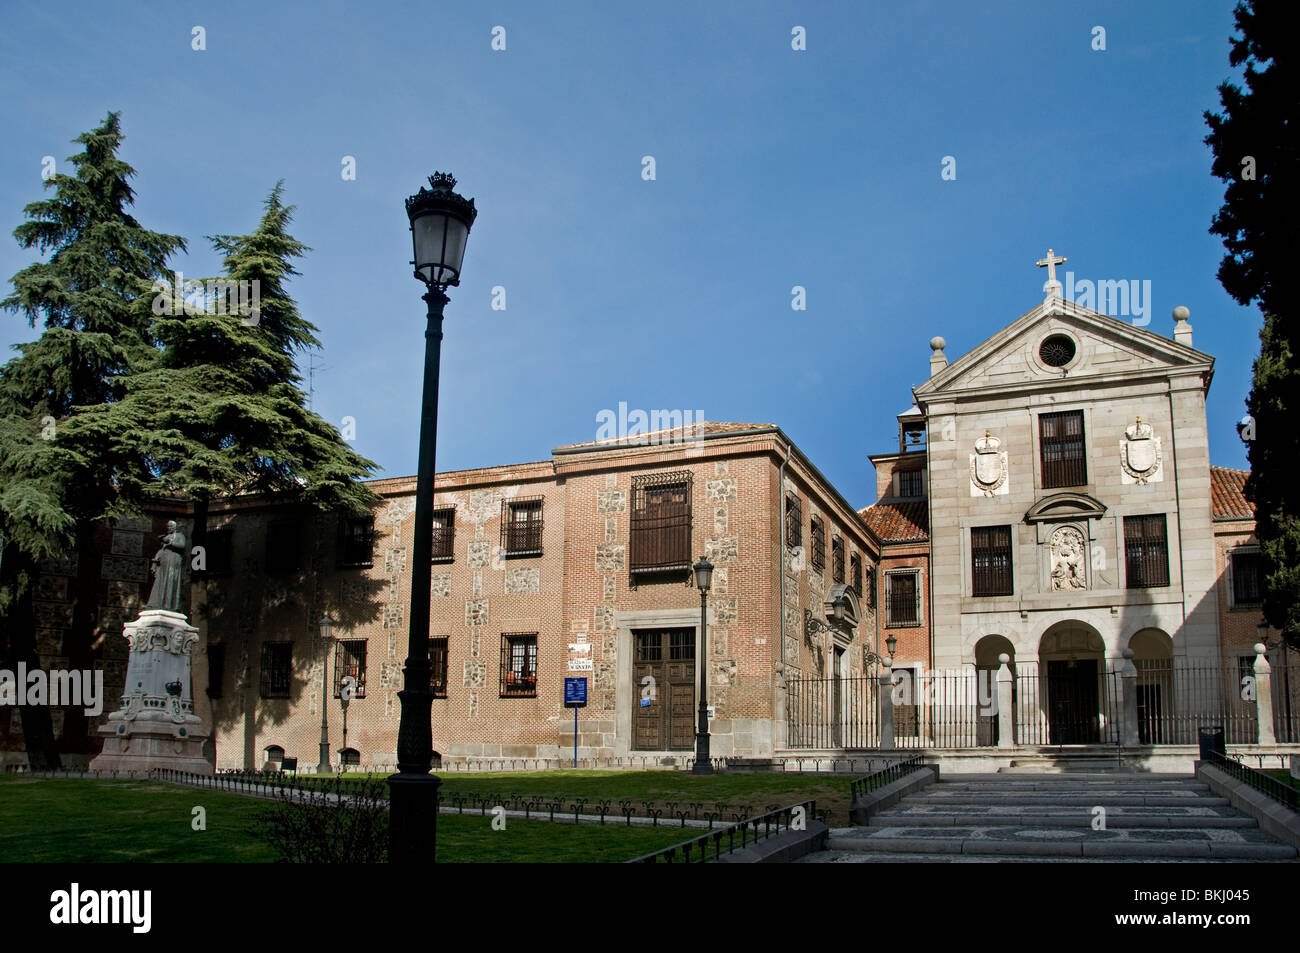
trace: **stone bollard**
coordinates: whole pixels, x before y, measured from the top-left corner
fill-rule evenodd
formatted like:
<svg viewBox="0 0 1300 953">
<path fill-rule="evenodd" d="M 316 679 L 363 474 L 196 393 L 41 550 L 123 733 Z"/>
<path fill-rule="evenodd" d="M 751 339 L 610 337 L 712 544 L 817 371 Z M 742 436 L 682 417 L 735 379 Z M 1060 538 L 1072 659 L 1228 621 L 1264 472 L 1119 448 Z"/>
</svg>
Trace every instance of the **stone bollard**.
<svg viewBox="0 0 1300 953">
<path fill-rule="evenodd" d="M 1266 646 L 1262 643 L 1256 643 L 1254 647 L 1257 656 L 1254 665 L 1255 686 L 1258 726 L 1258 745 L 1276 745 L 1276 740 L 1273 718 L 1271 672 L 1271 667 L 1266 656 Z"/>
<path fill-rule="evenodd" d="M 878 677 L 879 729 L 880 733 L 879 748 L 883 750 L 890 750 L 895 749 L 893 707 L 892 660 L 887 659 L 882 662 L 881 672 Z"/>
<path fill-rule="evenodd" d="M 998 748 L 1011 748 L 1015 746 L 1014 723 L 1014 696 L 1013 692 L 1014 678 L 1009 666 L 1010 654 L 1003 653 L 999 655 L 1000 666 L 997 676 L 997 691 L 996 702 L 998 725 Z"/>
<path fill-rule="evenodd" d="M 1123 650 L 1123 661 L 1119 669 L 1121 687 L 1120 706 L 1120 742 L 1123 747 L 1137 746 L 1140 742 L 1137 706 L 1137 671 L 1133 659 L 1135 653 L 1130 647 Z"/>
</svg>

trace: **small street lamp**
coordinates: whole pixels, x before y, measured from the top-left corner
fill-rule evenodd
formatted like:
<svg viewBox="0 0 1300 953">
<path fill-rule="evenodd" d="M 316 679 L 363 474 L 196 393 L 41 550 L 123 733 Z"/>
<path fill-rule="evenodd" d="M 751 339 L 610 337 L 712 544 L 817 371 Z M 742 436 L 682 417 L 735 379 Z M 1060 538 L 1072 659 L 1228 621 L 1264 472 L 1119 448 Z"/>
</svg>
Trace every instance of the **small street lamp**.
<svg viewBox="0 0 1300 953">
<path fill-rule="evenodd" d="M 708 725 L 707 685 L 708 677 L 707 599 L 714 567 L 703 555 L 693 567 L 696 585 L 701 595 L 701 663 L 699 699 L 698 725 L 695 760 L 692 770 L 693 774 L 708 775 L 713 773 L 710 757 L 710 745 Z"/>
<path fill-rule="evenodd" d="M 414 276 L 426 286 L 427 321 L 412 554 L 408 647 L 403 670 L 397 750 L 398 772 L 387 779 L 390 791 L 389 833 L 389 862 L 412 865 L 434 863 L 440 779 L 432 775 L 431 671 L 429 647 L 434 487 L 439 373 L 444 309 L 449 300 L 444 290 L 458 284 L 468 236 L 477 214 L 473 199 L 466 199 L 453 191 L 457 179 L 448 173 L 435 172 L 428 180 L 431 187 L 405 199 L 412 238 Z"/>
<path fill-rule="evenodd" d="M 321 645 L 322 686 L 321 695 L 321 732 L 319 750 L 319 761 L 316 771 L 318 775 L 332 774 L 329 750 L 327 715 L 328 681 L 328 648 L 332 640 L 333 619 L 326 613 L 319 622 Z"/>
</svg>

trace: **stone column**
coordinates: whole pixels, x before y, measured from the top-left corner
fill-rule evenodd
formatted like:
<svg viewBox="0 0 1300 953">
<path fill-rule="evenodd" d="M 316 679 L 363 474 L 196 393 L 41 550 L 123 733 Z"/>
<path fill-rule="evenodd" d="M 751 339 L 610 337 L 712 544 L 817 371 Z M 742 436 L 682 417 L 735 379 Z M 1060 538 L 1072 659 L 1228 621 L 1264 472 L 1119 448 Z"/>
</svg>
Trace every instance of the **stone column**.
<svg viewBox="0 0 1300 953">
<path fill-rule="evenodd" d="M 1134 652 L 1130 647 L 1123 650 L 1123 661 L 1119 668 L 1121 689 L 1120 702 L 1120 742 L 1122 747 L 1132 747 L 1140 744 L 1137 711 L 1137 670 L 1133 662 Z"/>
<path fill-rule="evenodd" d="M 879 748 L 883 750 L 890 750 L 895 749 L 893 707 L 892 660 L 883 660 L 878 682 L 879 730 L 880 731 Z"/>
<path fill-rule="evenodd" d="M 1016 742 L 1014 731 L 1014 698 L 1013 689 L 1014 677 L 1009 667 L 1010 655 L 1002 652 L 999 656 L 1000 667 L 997 674 L 997 692 L 996 701 L 998 725 L 998 748 L 1013 748 Z"/>
<path fill-rule="evenodd" d="M 1257 656 L 1254 664 L 1255 686 L 1258 726 L 1258 745 L 1276 745 L 1276 739 L 1273 718 L 1271 668 L 1266 656 L 1266 646 L 1262 643 L 1257 643 L 1253 646 Z"/>
</svg>

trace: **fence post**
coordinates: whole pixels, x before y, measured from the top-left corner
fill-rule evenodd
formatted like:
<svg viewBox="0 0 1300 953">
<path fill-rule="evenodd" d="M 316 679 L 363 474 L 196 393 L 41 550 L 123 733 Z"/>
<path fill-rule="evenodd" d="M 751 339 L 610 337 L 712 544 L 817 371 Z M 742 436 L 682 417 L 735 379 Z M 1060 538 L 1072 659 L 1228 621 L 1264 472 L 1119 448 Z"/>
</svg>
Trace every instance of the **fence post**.
<svg viewBox="0 0 1300 953">
<path fill-rule="evenodd" d="M 1013 682 L 1014 677 L 1009 667 L 1010 655 L 1002 652 L 999 656 L 1000 667 L 997 676 L 998 748 L 1011 748 L 1015 746 L 1014 722 Z"/>
<path fill-rule="evenodd" d="M 1123 660 L 1119 668 L 1120 685 L 1121 689 L 1120 698 L 1120 744 L 1124 747 L 1134 747 L 1140 743 L 1137 710 L 1137 670 L 1133 661 L 1134 649 L 1126 648 L 1122 652 Z"/>
<path fill-rule="evenodd" d="M 883 750 L 891 750 L 895 748 L 894 729 L 894 720 L 892 684 L 892 659 L 884 659 L 881 664 L 881 671 L 878 678 L 879 730 L 879 748 Z"/>
<path fill-rule="evenodd" d="M 1258 736 L 1257 743 L 1261 745 L 1276 745 L 1276 739 L 1273 717 L 1271 667 L 1266 655 L 1266 646 L 1262 642 L 1253 645 L 1257 656 L 1254 665 L 1255 698 L 1257 709 Z"/>
</svg>

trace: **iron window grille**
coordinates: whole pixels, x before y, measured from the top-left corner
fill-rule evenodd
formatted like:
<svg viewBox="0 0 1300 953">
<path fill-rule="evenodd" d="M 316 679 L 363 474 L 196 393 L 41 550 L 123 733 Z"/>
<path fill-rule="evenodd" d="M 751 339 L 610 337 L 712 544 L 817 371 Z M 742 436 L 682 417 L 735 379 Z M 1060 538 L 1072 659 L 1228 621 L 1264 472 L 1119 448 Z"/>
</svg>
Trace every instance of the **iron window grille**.
<svg viewBox="0 0 1300 953">
<path fill-rule="evenodd" d="M 810 526 L 810 541 L 811 545 L 810 562 L 813 568 L 820 573 L 825 569 L 825 527 L 823 522 L 820 518 L 812 516 Z"/>
<path fill-rule="evenodd" d="M 1256 550 L 1230 553 L 1232 578 L 1233 603 L 1234 607 L 1257 606 L 1261 603 L 1263 598 L 1261 553 Z"/>
<path fill-rule="evenodd" d="M 208 678 L 206 693 L 209 698 L 218 699 L 222 697 L 223 691 L 225 664 L 225 643 L 210 643 L 207 648 Z"/>
<path fill-rule="evenodd" d="M 339 524 L 339 536 L 337 568 L 365 568 L 373 566 L 374 530 L 374 517 L 342 518 Z"/>
<path fill-rule="evenodd" d="M 289 698 L 292 684 L 292 651 L 293 643 L 289 641 L 271 641 L 263 643 L 261 651 L 260 694 L 262 698 Z"/>
<path fill-rule="evenodd" d="M 693 475 L 689 470 L 634 476 L 632 483 L 632 502 L 630 520 L 629 569 L 631 573 L 681 571 L 689 570 L 692 564 L 690 549 L 692 518 Z"/>
<path fill-rule="evenodd" d="M 502 502 L 501 531 L 501 546 L 503 554 L 507 557 L 534 556 L 542 554 L 543 508 L 543 497 L 535 496 Z"/>
<path fill-rule="evenodd" d="M 920 626 L 920 595 L 917 570 L 908 572 L 892 572 L 886 574 L 886 626 L 891 627 Z"/>
<path fill-rule="evenodd" d="M 636 632 L 636 662 L 662 662 L 662 642 L 661 633 L 657 632 Z"/>
<path fill-rule="evenodd" d="M 787 548 L 801 547 L 803 543 L 802 528 L 802 505 L 798 494 L 788 493 L 785 499 L 785 536 Z"/>
<path fill-rule="evenodd" d="M 502 635 L 501 648 L 501 666 L 500 697 L 535 697 L 537 680 L 537 633 L 508 633 Z"/>
<path fill-rule="evenodd" d="M 430 689 L 434 698 L 447 698 L 448 676 L 448 639 L 445 637 L 429 638 L 429 658 L 431 670 L 430 681 Z"/>
<path fill-rule="evenodd" d="M 202 544 L 204 555 L 204 568 L 201 573 L 207 576 L 229 575 L 232 571 L 233 561 L 233 527 L 226 526 L 207 530 Z"/>
<path fill-rule="evenodd" d="M 841 584 L 845 583 L 845 551 L 843 539 L 836 534 L 832 539 L 832 574 L 833 582 Z"/>
<path fill-rule="evenodd" d="M 1039 418 L 1040 432 L 1040 456 L 1043 488 L 1048 489 L 1086 485 L 1087 481 L 1086 455 L 1083 410 L 1040 414 Z"/>
<path fill-rule="evenodd" d="M 898 475 L 899 479 L 899 496 L 904 498 L 923 497 L 923 477 L 922 470 L 914 470 L 900 471 Z"/>
<path fill-rule="evenodd" d="M 449 562 L 454 561 L 455 507 L 438 508 L 433 511 L 432 562 Z"/>
<path fill-rule="evenodd" d="M 696 655 L 695 648 L 695 631 L 691 629 L 670 631 L 669 656 L 669 661 L 694 661 Z"/>
<path fill-rule="evenodd" d="M 862 587 L 863 580 L 862 565 L 861 559 L 859 555 L 855 553 L 850 558 L 850 574 L 853 587 L 860 597 L 864 595 Z"/>
<path fill-rule="evenodd" d="M 869 566 L 866 571 L 866 589 L 864 593 L 868 607 L 874 609 L 877 604 L 877 574 L 875 566 Z"/>
<path fill-rule="evenodd" d="M 975 527 L 971 529 L 972 596 L 1003 596 L 1013 594 L 1011 526 L 990 527 Z"/>
<path fill-rule="evenodd" d="M 334 698 L 338 699 L 342 697 L 343 677 L 353 676 L 353 698 L 365 698 L 366 662 L 366 654 L 367 644 L 365 640 L 346 640 L 335 643 L 334 678 Z"/>
<path fill-rule="evenodd" d="M 300 567 L 301 545 L 301 521 L 294 519 L 272 520 L 268 525 L 265 556 L 267 572 L 271 574 L 281 574 L 297 571 Z"/>
<path fill-rule="evenodd" d="M 1164 514 L 1124 517 L 1124 526 L 1127 588 L 1157 588 L 1169 585 L 1169 570 L 1166 519 Z"/>
</svg>

